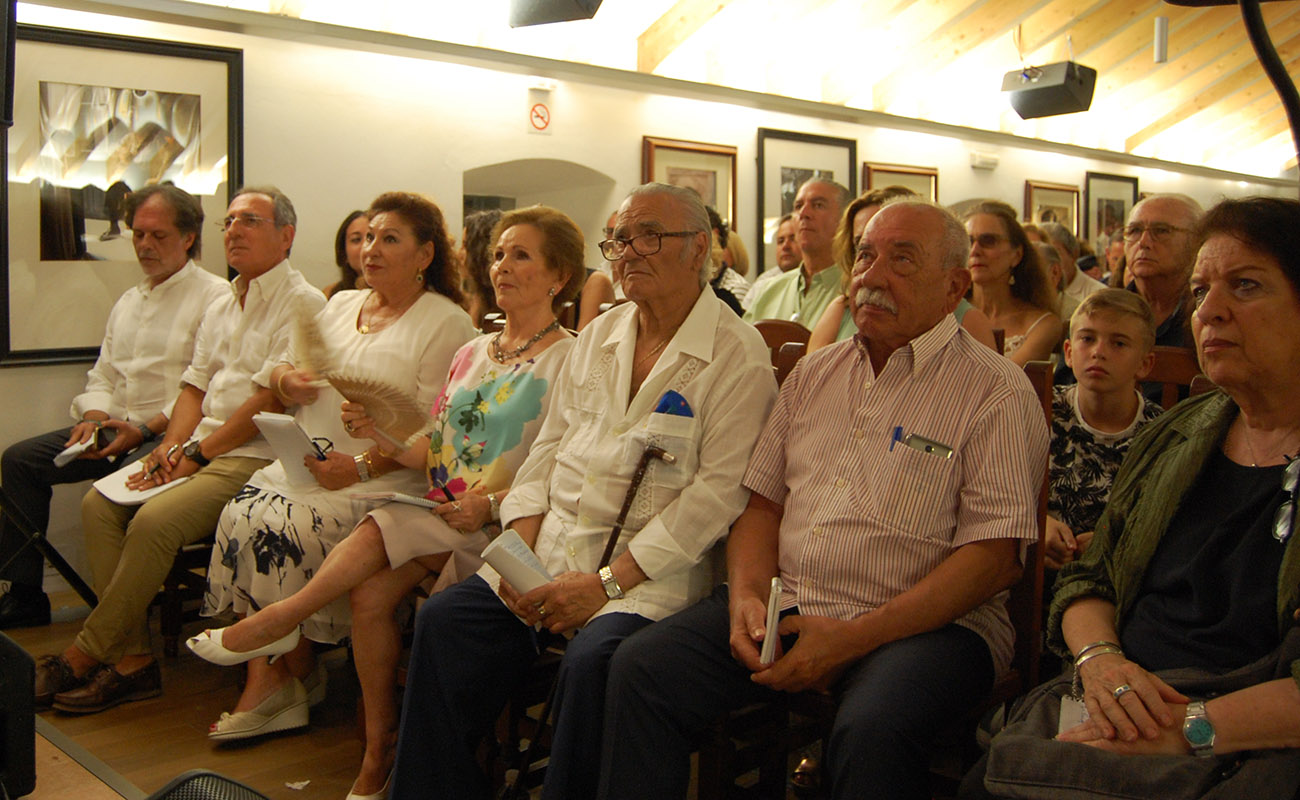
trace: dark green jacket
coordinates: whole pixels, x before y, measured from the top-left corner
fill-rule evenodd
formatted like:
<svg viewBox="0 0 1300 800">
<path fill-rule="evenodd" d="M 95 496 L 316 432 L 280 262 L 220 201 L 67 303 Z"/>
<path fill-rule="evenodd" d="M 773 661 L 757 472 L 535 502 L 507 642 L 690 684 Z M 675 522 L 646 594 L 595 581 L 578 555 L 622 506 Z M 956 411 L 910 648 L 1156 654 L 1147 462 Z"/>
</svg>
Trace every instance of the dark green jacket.
<svg viewBox="0 0 1300 800">
<path fill-rule="evenodd" d="M 1109 502 L 1099 521 L 1093 539 L 1082 558 L 1063 567 L 1056 582 L 1048 620 L 1048 646 L 1063 656 L 1070 657 L 1060 628 L 1064 609 L 1081 596 L 1096 596 L 1116 604 L 1116 626 L 1120 626 L 1136 600 L 1144 580 L 1146 569 L 1169 523 L 1210 456 L 1219 448 L 1239 408 L 1223 392 L 1214 392 L 1186 400 L 1141 430 L 1134 440 L 1112 486 Z M 1300 603 L 1300 530 L 1295 529 L 1287 544 L 1278 577 L 1276 605 L 1279 640 L 1295 622 L 1294 616 Z M 1300 685 L 1300 660 L 1291 663 L 1291 675 Z"/>
</svg>

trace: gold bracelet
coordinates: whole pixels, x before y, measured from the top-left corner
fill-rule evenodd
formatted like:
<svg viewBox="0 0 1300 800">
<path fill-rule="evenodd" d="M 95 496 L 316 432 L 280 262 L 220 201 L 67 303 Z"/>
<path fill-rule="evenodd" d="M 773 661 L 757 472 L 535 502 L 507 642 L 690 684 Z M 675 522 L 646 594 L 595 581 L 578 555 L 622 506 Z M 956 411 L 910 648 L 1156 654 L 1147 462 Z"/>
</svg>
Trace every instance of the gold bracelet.
<svg viewBox="0 0 1300 800">
<path fill-rule="evenodd" d="M 361 454 L 366 465 L 368 471 L 371 477 L 377 477 L 381 474 L 372 460 L 371 455 L 368 449 Z"/>
<path fill-rule="evenodd" d="M 282 387 L 282 382 L 289 372 L 285 371 L 280 374 L 275 383 L 275 390 L 276 392 L 282 400 L 288 400 L 289 398 Z"/>
</svg>

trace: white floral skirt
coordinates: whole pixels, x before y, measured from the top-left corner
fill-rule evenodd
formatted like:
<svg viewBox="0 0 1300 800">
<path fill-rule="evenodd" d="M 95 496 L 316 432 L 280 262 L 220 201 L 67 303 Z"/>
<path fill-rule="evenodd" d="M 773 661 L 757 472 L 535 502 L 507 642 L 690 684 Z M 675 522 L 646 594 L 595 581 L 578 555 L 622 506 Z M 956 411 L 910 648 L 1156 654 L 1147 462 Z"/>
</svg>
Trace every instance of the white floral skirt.
<svg viewBox="0 0 1300 800">
<path fill-rule="evenodd" d="M 328 553 L 352 530 L 356 521 L 261 487 L 246 484 L 222 510 L 208 573 L 208 585 L 201 614 L 209 617 L 230 608 L 241 614 L 252 613 L 298 591 L 315 575 Z M 346 593 L 304 621 L 302 635 L 316 642 L 335 643 L 349 636 L 351 627 L 349 597 Z"/>
</svg>

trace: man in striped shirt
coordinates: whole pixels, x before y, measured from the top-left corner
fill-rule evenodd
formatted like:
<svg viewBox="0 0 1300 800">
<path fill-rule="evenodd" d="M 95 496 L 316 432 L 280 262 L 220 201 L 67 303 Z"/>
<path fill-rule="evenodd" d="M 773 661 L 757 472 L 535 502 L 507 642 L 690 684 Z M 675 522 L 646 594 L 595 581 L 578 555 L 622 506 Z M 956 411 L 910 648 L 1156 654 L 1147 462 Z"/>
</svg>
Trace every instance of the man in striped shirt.
<svg viewBox="0 0 1300 800">
<path fill-rule="evenodd" d="M 151 442 L 166 429 L 170 407 L 180 391 L 180 375 L 190 365 L 197 327 L 205 310 L 227 292 L 225 280 L 199 267 L 193 259 L 200 255 L 203 210 L 197 199 L 173 185 L 150 185 L 128 195 L 124 214 L 144 279 L 121 296 L 111 309 L 98 359 L 87 375 L 86 390 L 72 399 L 70 413 L 76 424 L 12 444 L 4 451 L 1 481 L 10 500 L 39 531 L 46 531 L 53 485 L 101 478 L 150 449 L 141 445 Z M 43 557 L 6 517 L 0 537 L 0 584 L 0 629 L 50 623 L 50 604 L 42 589 Z M 64 465 L 56 465 L 53 458 L 70 445 L 94 439 L 99 443 Z"/>
<path fill-rule="evenodd" d="M 727 541 L 729 584 L 691 608 L 641 631 L 621 646 L 610 667 L 601 796 L 612 798 L 684 797 L 691 744 L 724 711 L 778 691 L 834 691 L 840 705 L 825 759 L 834 798 L 928 797 L 926 770 L 932 737 L 983 695 L 1010 659 L 1014 635 L 1001 594 L 1019 578 L 1021 541 L 1036 539 L 1036 500 L 1047 457 L 1048 433 L 1039 404 L 1023 372 L 960 329 L 951 313 L 969 284 L 967 235 L 950 213 L 927 203 L 903 200 L 884 207 L 860 239 L 850 294 L 858 336 L 808 356 L 787 378 L 743 479 L 752 496 Z M 771 665 L 759 660 L 772 577 L 781 578 L 781 644 Z"/>
</svg>

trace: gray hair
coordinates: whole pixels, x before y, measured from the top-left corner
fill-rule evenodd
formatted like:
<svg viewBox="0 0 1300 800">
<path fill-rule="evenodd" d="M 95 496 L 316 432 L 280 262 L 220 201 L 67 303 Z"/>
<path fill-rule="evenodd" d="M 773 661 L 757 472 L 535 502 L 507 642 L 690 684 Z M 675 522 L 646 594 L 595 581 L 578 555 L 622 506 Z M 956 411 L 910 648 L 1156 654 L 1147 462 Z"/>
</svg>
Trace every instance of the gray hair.
<svg viewBox="0 0 1300 800">
<path fill-rule="evenodd" d="M 1039 224 L 1040 230 L 1055 244 L 1065 249 L 1073 258 L 1077 258 L 1080 252 L 1078 240 L 1072 232 L 1059 222 L 1045 222 Z"/>
<path fill-rule="evenodd" d="M 1130 212 L 1130 219 L 1137 208 L 1144 204 L 1154 200 L 1169 200 L 1174 201 L 1183 206 L 1188 216 L 1189 227 L 1194 227 L 1205 213 L 1203 207 L 1195 200 L 1187 195 L 1179 193 L 1151 194 L 1138 202 Z"/>
<path fill-rule="evenodd" d="M 711 278 L 711 255 L 713 248 L 713 240 L 710 220 L 702 198 L 695 190 L 656 182 L 651 182 L 636 187 L 628 194 L 627 198 L 661 195 L 668 195 L 678 201 L 685 219 L 685 224 L 689 229 L 701 232 L 706 236 L 706 246 L 703 261 L 698 267 L 700 288 L 705 287 Z"/>
<path fill-rule="evenodd" d="M 282 228 L 288 224 L 296 227 L 297 221 L 296 212 L 290 200 L 283 192 L 273 185 L 264 185 L 262 186 L 245 186 L 236 191 L 231 201 L 242 195 L 249 194 L 260 194 L 269 198 L 273 207 L 273 219 L 277 228 Z"/>
<path fill-rule="evenodd" d="M 925 199 L 900 197 L 883 205 L 881 211 L 902 207 L 927 209 L 936 214 L 942 226 L 942 231 L 937 243 L 939 245 L 938 254 L 940 268 L 944 270 L 963 268 L 967 265 L 970 251 L 970 240 L 964 225 L 947 208 Z"/>
<path fill-rule="evenodd" d="M 803 182 L 799 187 L 798 191 L 811 184 L 820 184 L 832 187 L 835 191 L 835 197 L 837 204 L 837 212 L 842 212 L 853 199 L 852 193 L 844 186 L 827 177 L 815 176 Z"/>
</svg>

